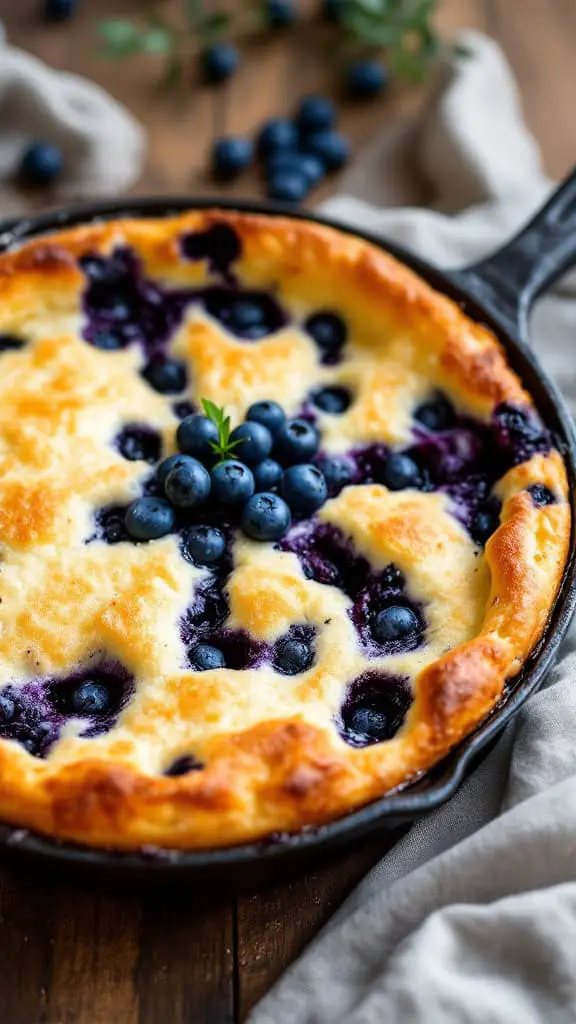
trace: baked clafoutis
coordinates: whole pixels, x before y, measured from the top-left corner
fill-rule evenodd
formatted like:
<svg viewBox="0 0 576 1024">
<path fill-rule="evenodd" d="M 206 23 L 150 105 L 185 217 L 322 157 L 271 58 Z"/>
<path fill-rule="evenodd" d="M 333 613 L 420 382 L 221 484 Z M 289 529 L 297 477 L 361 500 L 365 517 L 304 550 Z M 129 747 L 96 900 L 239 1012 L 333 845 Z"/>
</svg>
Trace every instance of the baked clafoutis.
<svg viewBox="0 0 576 1024">
<path fill-rule="evenodd" d="M 192 849 L 228 846 L 321 825 L 411 782 L 428 770 L 489 715 L 542 636 L 563 574 L 571 530 L 567 478 L 562 457 L 494 335 L 385 252 L 344 232 L 296 219 L 213 209 L 156 219 L 117 219 L 46 235 L 0 256 L 0 819 L 54 837 L 99 847 Z"/>
</svg>

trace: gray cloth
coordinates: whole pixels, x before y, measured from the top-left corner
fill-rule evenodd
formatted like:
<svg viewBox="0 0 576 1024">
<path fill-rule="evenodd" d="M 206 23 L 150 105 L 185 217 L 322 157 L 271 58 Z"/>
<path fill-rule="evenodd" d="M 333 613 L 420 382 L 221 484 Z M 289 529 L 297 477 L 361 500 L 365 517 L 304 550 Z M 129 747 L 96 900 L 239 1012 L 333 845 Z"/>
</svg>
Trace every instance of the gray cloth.
<svg viewBox="0 0 576 1024">
<path fill-rule="evenodd" d="M 546 689 L 531 699 L 513 721 L 494 750 L 449 803 L 415 826 L 371 872 L 311 946 L 251 1015 L 251 1024 L 566 1024 L 576 1021 L 576 658 L 573 635 Z M 511 74 L 496 44 L 472 32 L 465 38 L 475 57 L 450 70 L 422 119 L 407 128 L 395 126 L 373 144 L 346 181 L 347 195 L 330 200 L 323 209 L 332 216 L 404 242 L 430 260 L 452 267 L 477 258 L 504 240 L 540 203 L 551 187 L 542 173 L 538 151 L 523 123 Z M 534 346 L 576 409 L 576 311 L 568 279 L 536 312 L 532 326 Z M 434 209 L 416 209 L 423 196 L 434 201 Z M 390 209 L 389 202 L 412 204 L 408 208 Z"/>
<path fill-rule="evenodd" d="M 129 112 L 96 84 L 76 75 L 54 69 L 35 57 L 6 43 L 3 28 L 0 21 L 0 215 L 7 216 L 24 212 L 30 205 L 30 196 L 12 186 L 13 174 L 23 147 L 33 139 L 49 142 L 61 148 L 63 156 L 63 171 L 51 192 L 55 203 L 117 195 L 129 189 L 140 176 L 146 148 L 145 132 Z"/>
</svg>

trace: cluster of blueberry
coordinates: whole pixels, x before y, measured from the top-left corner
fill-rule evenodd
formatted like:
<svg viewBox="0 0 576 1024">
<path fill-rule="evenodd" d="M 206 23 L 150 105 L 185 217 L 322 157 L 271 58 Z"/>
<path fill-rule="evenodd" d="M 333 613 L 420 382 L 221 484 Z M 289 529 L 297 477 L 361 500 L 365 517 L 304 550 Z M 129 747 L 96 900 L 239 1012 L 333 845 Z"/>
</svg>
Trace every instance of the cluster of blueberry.
<svg viewBox="0 0 576 1024">
<path fill-rule="evenodd" d="M 212 155 L 212 164 L 215 177 L 220 180 L 233 180 L 252 163 L 255 151 L 263 166 L 267 185 L 268 198 L 289 202 L 301 202 L 326 174 L 340 169 L 348 159 L 350 147 L 347 138 L 334 130 L 336 109 L 332 99 L 322 96 L 307 96 L 301 102 L 294 119 L 276 118 L 266 121 L 259 132 L 255 144 L 247 137 L 227 137 L 216 140 Z"/>
<path fill-rule="evenodd" d="M 288 420 L 282 407 L 273 401 L 261 401 L 249 407 L 246 421 L 231 432 L 225 451 L 221 450 L 222 438 L 217 423 L 208 416 L 194 414 L 183 419 L 175 432 L 179 453 L 166 459 L 157 468 L 156 483 L 163 497 L 142 497 L 133 502 L 125 514 L 125 529 L 134 540 L 145 541 L 165 536 L 174 529 L 178 511 L 186 513 L 205 505 L 209 497 L 216 511 L 239 512 L 242 529 L 251 538 L 261 541 L 275 541 L 285 535 L 291 525 L 292 515 L 310 515 L 324 503 L 329 493 L 324 472 L 310 461 L 318 452 L 320 437 L 316 427 L 304 419 Z M 197 534 L 194 543 L 207 549 L 196 553 L 203 564 L 220 555 L 213 552 L 224 546 L 223 534 L 214 528 Z M 236 450 L 242 459 L 233 457 Z"/>
</svg>

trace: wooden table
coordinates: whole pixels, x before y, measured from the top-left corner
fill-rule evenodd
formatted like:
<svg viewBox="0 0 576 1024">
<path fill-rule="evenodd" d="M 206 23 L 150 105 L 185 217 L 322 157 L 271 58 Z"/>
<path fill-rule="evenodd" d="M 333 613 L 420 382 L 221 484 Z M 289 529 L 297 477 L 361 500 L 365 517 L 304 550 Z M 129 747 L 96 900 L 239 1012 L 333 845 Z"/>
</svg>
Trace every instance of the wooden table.
<svg viewBox="0 0 576 1024">
<path fill-rule="evenodd" d="M 50 881 L 34 872 L 18 872 L 12 867 L 0 870 L 0 1021 L 4 1024 L 221 1024 L 240 1021 L 320 927 L 363 873 L 391 844 L 383 836 L 284 885 L 199 907 L 191 894 L 119 896 Z M 47 28 L 34 16 L 41 0 L 0 0 L 0 11 L 11 40 L 60 67 L 93 77 L 131 108 L 149 129 L 151 149 L 137 193 L 214 192 L 206 172 L 207 155 L 214 133 L 251 132 L 267 115 L 290 110 L 300 93 L 327 87 L 327 73 L 318 59 L 317 40 L 308 26 L 291 35 L 256 45 L 233 84 L 219 91 L 199 90 L 186 83 L 170 96 L 154 90 L 152 59 L 139 59 L 125 65 L 101 63 L 95 56 L 95 16 L 137 11 L 137 0 L 83 0 L 82 12 L 72 24 Z M 574 112 L 576 5 L 573 0 L 444 0 L 440 20 L 446 31 L 474 25 L 499 39 L 517 74 L 528 122 L 542 146 L 546 169 L 553 176 L 563 175 L 576 156 L 576 118 Z M 341 125 L 357 146 L 411 99 L 395 96 L 363 108 L 342 111 Z M 260 195 L 262 187 L 255 172 L 230 189 L 231 194 Z"/>
</svg>

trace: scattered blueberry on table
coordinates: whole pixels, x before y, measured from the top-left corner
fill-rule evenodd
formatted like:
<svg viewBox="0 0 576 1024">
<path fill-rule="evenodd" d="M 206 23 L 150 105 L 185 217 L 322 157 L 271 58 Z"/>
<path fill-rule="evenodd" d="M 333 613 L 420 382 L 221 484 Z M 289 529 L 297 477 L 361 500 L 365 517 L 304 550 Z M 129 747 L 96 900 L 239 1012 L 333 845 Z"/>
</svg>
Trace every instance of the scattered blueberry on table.
<svg viewBox="0 0 576 1024">
<path fill-rule="evenodd" d="M 44 0 L 44 15 L 47 20 L 57 22 L 69 20 L 75 15 L 77 6 L 77 0 Z"/>
<path fill-rule="evenodd" d="M 297 12 L 295 0 L 267 0 L 265 7 L 265 15 L 268 27 L 272 29 L 280 29 L 290 27 L 295 21 L 297 16 Z"/>
<path fill-rule="evenodd" d="M 220 181 L 228 181 L 232 180 L 244 171 L 251 164 L 253 157 L 253 146 L 251 140 L 241 137 L 227 137 L 217 139 L 214 144 L 212 152 L 212 167 L 215 178 Z"/>
<path fill-rule="evenodd" d="M 267 197 L 281 202 L 298 204 L 305 199 L 309 191 L 309 180 L 299 167 L 295 166 L 275 172 L 269 179 L 267 185 Z"/>
<path fill-rule="evenodd" d="M 206 47 L 201 56 L 201 66 L 203 79 L 208 83 L 215 84 L 221 83 L 232 77 L 238 68 L 240 61 L 240 54 L 234 45 L 226 43 L 218 43 Z"/>
<path fill-rule="evenodd" d="M 46 187 L 55 181 L 61 173 L 63 165 L 63 158 L 61 150 L 56 146 L 46 142 L 38 141 L 28 145 L 22 153 L 17 170 L 17 178 L 19 183 L 28 187 Z"/>
<path fill-rule="evenodd" d="M 261 157 L 266 157 L 271 154 L 286 151 L 296 150 L 299 138 L 297 128 L 289 118 L 274 118 L 265 122 L 258 134 L 257 141 L 257 151 Z"/>
<path fill-rule="evenodd" d="M 350 143 L 346 137 L 332 130 L 325 130 L 315 132 L 307 136 L 302 144 L 303 151 L 319 159 L 328 172 L 333 172 L 342 168 L 348 160 L 350 153 Z"/>
<path fill-rule="evenodd" d="M 346 76 L 346 87 L 348 95 L 353 99 L 362 100 L 373 98 L 381 94 L 386 88 L 389 83 L 389 75 L 387 70 L 379 60 L 362 60 L 353 62 L 348 68 Z"/>
<path fill-rule="evenodd" d="M 295 118 L 296 124 L 302 136 L 332 128 L 336 118 L 336 108 L 332 99 L 328 97 L 319 95 L 311 95 L 301 99 Z"/>
</svg>

